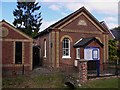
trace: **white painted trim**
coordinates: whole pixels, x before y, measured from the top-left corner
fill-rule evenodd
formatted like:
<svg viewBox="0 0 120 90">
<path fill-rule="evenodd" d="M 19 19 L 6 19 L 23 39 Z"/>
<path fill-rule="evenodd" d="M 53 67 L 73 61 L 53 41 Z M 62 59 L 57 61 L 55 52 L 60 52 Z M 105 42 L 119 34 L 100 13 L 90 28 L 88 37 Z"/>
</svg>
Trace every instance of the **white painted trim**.
<svg viewBox="0 0 120 90">
<path fill-rule="evenodd" d="M 71 50 L 70 45 L 70 38 L 69 41 L 69 58 L 70 56 L 70 50 L 71 52 L 70 48 Z"/>
<path fill-rule="evenodd" d="M 66 59 L 71 58 L 70 56 L 62 56 L 62 59 Z"/>
<path fill-rule="evenodd" d="M 112 36 L 114 40 L 115 38 L 115 37 L 111 31 L 110 29 L 109 31 Z"/>
<path fill-rule="evenodd" d="M 72 58 L 70 57 L 70 51 L 72 51 L 70 50 L 71 48 L 70 48 L 70 39 L 69 39 L 69 55 L 68 56 L 63 56 L 63 54 L 62 54 L 62 58 Z M 62 50 L 63 50 L 63 47 Z M 66 37 L 65 37 L 66 38 Z M 64 39 L 63 40 L 64 40 Z M 63 43 L 63 42 L 62 42 Z M 62 52 L 63 53 L 63 52 Z"/>
<path fill-rule="evenodd" d="M 45 39 L 44 41 L 44 58 L 46 58 L 47 50 L 46 51 L 47 48 L 47 44 Z"/>
<path fill-rule="evenodd" d="M 81 38 L 76 42 L 73 44 L 75 45 L 83 39 L 84 38 Z"/>
</svg>

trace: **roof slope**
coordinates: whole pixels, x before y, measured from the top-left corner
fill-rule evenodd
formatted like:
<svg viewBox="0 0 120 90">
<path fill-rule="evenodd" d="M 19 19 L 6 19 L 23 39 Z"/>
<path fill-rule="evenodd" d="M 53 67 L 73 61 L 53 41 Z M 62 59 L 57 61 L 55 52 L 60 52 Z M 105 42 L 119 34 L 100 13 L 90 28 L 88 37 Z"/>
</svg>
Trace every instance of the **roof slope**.
<svg viewBox="0 0 120 90">
<path fill-rule="evenodd" d="M 111 31 L 115 38 L 113 39 L 118 40 L 120 41 L 120 30 L 111 30 Z"/>
<path fill-rule="evenodd" d="M 84 38 L 74 45 L 75 48 L 80 47 L 84 47 L 91 43 L 92 41 L 96 41 L 102 48 L 103 46 L 103 45 L 99 40 L 94 37 L 90 37 L 88 38 Z"/>
<path fill-rule="evenodd" d="M 81 8 L 74 12 L 65 17 L 57 22 L 53 24 L 47 28 L 43 31 L 41 32 L 36 36 L 33 38 L 36 38 L 45 33 L 47 33 L 51 31 L 52 29 L 60 27 L 62 24 L 66 22 L 80 13 L 83 12 L 87 15 L 88 15 L 88 17 L 92 19 L 105 33 L 109 33 L 107 29 L 106 31 L 106 28 L 102 26 L 100 22 L 84 7 L 81 7 Z"/>
<path fill-rule="evenodd" d="M 5 22 L 6 25 L 11 27 L 12 29 L 13 27 L 13 30 L 17 31 L 16 32 L 30 40 L 34 40 L 29 36 L 27 35 L 23 32 L 18 29 L 17 29 L 12 25 L 6 21 L 5 20 L 1 20 L 3 21 L 0 21 L 0 24 L 4 24 Z"/>
</svg>

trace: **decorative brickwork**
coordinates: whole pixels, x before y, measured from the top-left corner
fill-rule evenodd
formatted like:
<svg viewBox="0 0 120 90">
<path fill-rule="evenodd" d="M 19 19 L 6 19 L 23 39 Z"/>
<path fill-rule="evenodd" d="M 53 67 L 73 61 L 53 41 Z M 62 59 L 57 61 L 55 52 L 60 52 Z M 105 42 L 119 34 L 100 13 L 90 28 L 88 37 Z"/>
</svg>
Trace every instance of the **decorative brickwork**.
<svg viewBox="0 0 120 90">
<path fill-rule="evenodd" d="M 73 42 L 72 38 L 68 35 L 63 35 L 65 36 L 62 36 L 60 41 L 62 42 L 64 38 L 69 38 L 71 42 Z"/>
</svg>

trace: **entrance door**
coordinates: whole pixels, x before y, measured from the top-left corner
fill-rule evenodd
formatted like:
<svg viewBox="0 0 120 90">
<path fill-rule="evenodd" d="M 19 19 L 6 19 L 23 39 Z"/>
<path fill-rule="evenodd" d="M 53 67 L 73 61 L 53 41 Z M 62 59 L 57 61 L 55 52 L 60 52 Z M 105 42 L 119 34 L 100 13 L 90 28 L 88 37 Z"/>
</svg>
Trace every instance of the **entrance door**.
<svg viewBox="0 0 120 90">
<path fill-rule="evenodd" d="M 94 72 L 95 71 L 96 72 L 97 70 L 97 76 L 99 76 L 100 68 L 99 69 L 100 65 L 100 52 L 99 48 L 95 47 L 88 47 L 84 49 L 84 59 L 87 60 L 88 60 L 87 67 L 88 65 L 88 71 L 90 71 Z"/>
<path fill-rule="evenodd" d="M 34 46 L 33 49 L 33 69 L 41 65 L 40 58 L 40 48 L 38 46 Z"/>
<path fill-rule="evenodd" d="M 84 49 L 84 59 L 89 61 L 90 60 L 100 60 L 100 52 L 99 48 L 92 47 L 88 47 Z"/>
</svg>

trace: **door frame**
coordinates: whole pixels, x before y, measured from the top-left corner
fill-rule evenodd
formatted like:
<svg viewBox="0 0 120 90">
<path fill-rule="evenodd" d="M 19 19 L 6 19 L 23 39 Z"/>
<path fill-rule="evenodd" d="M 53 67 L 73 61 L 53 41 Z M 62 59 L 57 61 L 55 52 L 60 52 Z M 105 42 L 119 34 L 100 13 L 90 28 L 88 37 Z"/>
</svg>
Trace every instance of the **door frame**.
<svg viewBox="0 0 120 90">
<path fill-rule="evenodd" d="M 100 47 L 85 47 L 84 50 L 84 58 L 86 61 L 88 57 L 89 57 L 91 58 L 87 60 L 89 61 L 93 60 L 96 61 L 96 64 L 97 76 L 101 75 L 100 74 Z M 86 52 L 85 49 L 89 49 L 89 53 L 90 54 L 88 54 L 87 50 Z M 87 56 L 87 55 L 93 55 L 91 56 Z M 95 52 L 93 51 L 97 51 L 97 53 Z M 94 55 L 95 54 L 97 55 Z M 87 58 L 86 59 L 86 57 L 87 57 Z M 86 54 L 86 55 L 85 55 L 85 54 Z"/>
</svg>

